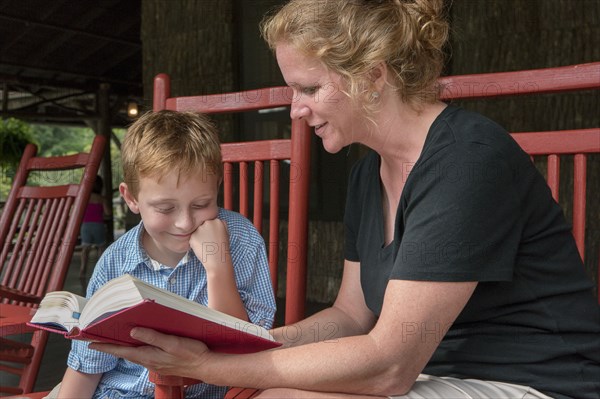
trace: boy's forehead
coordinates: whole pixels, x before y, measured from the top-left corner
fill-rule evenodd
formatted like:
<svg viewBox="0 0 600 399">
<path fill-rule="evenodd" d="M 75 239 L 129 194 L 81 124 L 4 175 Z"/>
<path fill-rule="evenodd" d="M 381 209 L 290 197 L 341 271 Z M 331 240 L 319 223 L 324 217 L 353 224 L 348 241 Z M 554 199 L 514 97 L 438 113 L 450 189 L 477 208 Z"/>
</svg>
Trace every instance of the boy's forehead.
<svg viewBox="0 0 600 399">
<path fill-rule="evenodd" d="M 170 189 L 178 189 L 183 187 L 192 186 L 190 187 L 208 185 L 210 186 L 219 184 L 219 177 L 215 172 L 206 168 L 199 168 L 196 170 L 187 171 L 173 170 L 161 174 L 157 173 L 139 177 L 139 183 L 140 191 L 142 188 L 155 189 L 161 188 Z"/>
</svg>

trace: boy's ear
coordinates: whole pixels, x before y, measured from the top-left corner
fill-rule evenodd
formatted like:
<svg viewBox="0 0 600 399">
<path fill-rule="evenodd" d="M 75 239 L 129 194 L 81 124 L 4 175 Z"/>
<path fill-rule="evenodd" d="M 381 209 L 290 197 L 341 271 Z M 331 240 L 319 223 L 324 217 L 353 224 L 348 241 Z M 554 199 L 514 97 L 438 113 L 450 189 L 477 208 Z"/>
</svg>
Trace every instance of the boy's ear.
<svg viewBox="0 0 600 399">
<path fill-rule="evenodd" d="M 137 200 L 135 198 L 130 191 L 127 185 L 127 184 L 122 182 L 119 186 L 119 191 L 124 200 L 131 211 L 132 212 L 136 214 L 139 214 L 139 208 Z"/>
</svg>

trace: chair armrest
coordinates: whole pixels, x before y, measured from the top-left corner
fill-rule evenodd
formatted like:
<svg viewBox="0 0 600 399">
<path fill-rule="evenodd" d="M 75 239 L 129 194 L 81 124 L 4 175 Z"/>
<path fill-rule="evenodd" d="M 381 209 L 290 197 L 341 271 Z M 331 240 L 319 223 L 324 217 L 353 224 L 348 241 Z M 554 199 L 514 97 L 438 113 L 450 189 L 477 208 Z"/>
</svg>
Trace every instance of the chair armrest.
<svg viewBox="0 0 600 399">
<path fill-rule="evenodd" d="M 0 299 L 6 299 L 33 304 L 39 304 L 42 298 L 38 296 L 32 295 L 19 290 L 2 285 L 0 285 Z"/>
<path fill-rule="evenodd" d="M 154 371 L 149 371 L 149 381 L 155 383 L 155 399 L 182 399 L 185 397 L 184 388 L 186 385 L 190 385 L 200 383 L 200 381 L 190 378 L 176 376 L 162 375 Z"/>
<path fill-rule="evenodd" d="M 263 391 L 258 389 L 252 388 L 241 388 L 233 387 L 228 390 L 224 399 L 251 399 L 255 397 Z"/>
</svg>

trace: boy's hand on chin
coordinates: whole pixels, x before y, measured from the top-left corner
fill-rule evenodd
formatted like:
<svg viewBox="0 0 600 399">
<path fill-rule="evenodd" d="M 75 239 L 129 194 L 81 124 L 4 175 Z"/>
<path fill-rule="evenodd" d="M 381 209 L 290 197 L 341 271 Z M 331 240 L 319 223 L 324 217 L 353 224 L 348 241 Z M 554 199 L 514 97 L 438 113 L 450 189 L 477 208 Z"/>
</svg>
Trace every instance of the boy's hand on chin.
<svg viewBox="0 0 600 399">
<path fill-rule="evenodd" d="M 207 272 L 216 271 L 226 265 L 230 264 L 229 236 L 226 223 L 219 219 L 207 220 L 197 228 L 190 238 L 190 245 L 195 254 L 204 266 Z"/>
</svg>

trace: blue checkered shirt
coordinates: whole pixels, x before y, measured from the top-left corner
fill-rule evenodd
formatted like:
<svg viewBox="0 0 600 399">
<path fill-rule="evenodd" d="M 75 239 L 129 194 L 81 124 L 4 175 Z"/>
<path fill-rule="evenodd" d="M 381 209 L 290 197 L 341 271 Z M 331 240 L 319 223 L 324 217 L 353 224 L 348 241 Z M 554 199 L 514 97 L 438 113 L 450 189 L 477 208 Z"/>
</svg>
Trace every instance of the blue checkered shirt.
<svg viewBox="0 0 600 399">
<path fill-rule="evenodd" d="M 113 243 L 102 255 L 96 266 L 88 286 L 87 298 L 108 281 L 127 273 L 149 283 L 205 305 L 208 303 L 206 273 L 200 261 L 191 249 L 175 268 L 165 267 L 150 259 L 141 245 L 143 222 Z M 251 322 L 261 325 L 267 329 L 272 327 L 275 310 L 275 301 L 271 284 L 264 240 L 251 223 L 240 214 L 219 208 L 218 218 L 226 222 L 230 239 L 230 249 L 237 287 Z M 148 370 L 141 366 L 108 354 L 88 349 L 88 343 L 83 341 L 73 341 L 67 364 L 70 368 L 85 373 L 104 373 L 93 398 L 154 398 L 154 385 L 148 381 Z M 219 398 L 224 396 L 227 388 L 204 384 L 197 384 L 186 388 L 186 398 Z"/>
</svg>

